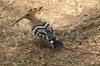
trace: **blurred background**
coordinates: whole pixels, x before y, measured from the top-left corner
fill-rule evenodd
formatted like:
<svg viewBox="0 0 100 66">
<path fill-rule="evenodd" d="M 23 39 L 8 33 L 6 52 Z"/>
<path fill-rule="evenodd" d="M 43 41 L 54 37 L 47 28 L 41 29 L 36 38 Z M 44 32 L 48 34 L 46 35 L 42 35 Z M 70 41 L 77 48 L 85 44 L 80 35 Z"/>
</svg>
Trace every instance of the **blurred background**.
<svg viewBox="0 0 100 66">
<path fill-rule="evenodd" d="M 0 0 L 0 66 L 100 66 L 100 56 L 96 55 L 94 55 L 100 53 L 100 0 L 40 0 Z M 65 47 L 83 52 L 86 52 L 95 53 L 95 54 L 83 54 L 78 52 L 74 52 L 63 49 L 59 50 L 55 50 L 47 47 L 40 47 L 43 43 L 43 45 L 46 44 L 48 45 L 46 46 L 51 45 L 45 41 L 41 42 L 41 40 L 31 34 L 30 21 L 24 19 L 14 26 L 8 26 L 10 25 L 25 14 L 30 9 L 39 7 L 42 6 L 43 6 L 43 8 L 40 12 L 35 15 L 40 19 L 47 22 L 53 27 L 55 32 L 59 39 L 63 42 Z"/>
</svg>

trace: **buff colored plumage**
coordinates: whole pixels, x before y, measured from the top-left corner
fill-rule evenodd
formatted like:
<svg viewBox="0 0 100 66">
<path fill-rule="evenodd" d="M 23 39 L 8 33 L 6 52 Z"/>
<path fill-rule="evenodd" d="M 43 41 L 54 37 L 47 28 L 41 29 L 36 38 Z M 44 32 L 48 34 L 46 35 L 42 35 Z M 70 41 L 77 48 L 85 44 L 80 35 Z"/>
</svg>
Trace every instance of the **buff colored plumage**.
<svg viewBox="0 0 100 66">
<path fill-rule="evenodd" d="M 32 11 L 32 9 L 28 11 L 25 15 L 14 23 L 14 24 L 18 22 L 24 18 L 25 18 L 31 21 L 32 33 L 40 38 L 42 38 L 49 41 L 51 44 L 53 49 L 54 48 L 58 48 L 63 46 L 63 43 L 59 41 L 56 37 L 52 27 L 46 22 L 44 22 L 40 20 L 36 17 L 36 13 L 40 11 L 43 7 L 43 6 L 39 8 L 34 8 Z"/>
</svg>

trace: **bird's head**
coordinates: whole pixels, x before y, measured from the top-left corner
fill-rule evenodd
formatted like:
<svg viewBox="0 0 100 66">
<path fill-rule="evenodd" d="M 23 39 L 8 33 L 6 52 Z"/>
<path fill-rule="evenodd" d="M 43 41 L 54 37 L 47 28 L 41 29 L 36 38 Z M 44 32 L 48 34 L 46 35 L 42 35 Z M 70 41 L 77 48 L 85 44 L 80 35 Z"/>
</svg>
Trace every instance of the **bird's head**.
<svg viewBox="0 0 100 66">
<path fill-rule="evenodd" d="M 43 7 L 42 5 L 41 7 L 37 8 L 31 9 L 28 11 L 27 12 L 24 16 L 18 19 L 14 24 L 15 24 L 21 20 L 25 18 L 28 19 L 32 19 L 30 18 L 35 16 L 35 13 L 39 12 Z"/>
</svg>

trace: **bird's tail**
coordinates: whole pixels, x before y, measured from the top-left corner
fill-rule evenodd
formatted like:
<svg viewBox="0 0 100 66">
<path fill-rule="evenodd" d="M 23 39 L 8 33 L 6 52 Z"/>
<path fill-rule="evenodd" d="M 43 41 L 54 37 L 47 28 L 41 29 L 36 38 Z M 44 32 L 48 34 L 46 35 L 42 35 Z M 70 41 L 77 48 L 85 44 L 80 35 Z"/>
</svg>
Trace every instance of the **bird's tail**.
<svg viewBox="0 0 100 66">
<path fill-rule="evenodd" d="M 51 43 L 53 48 L 58 48 L 63 46 L 63 43 L 60 41 L 55 38 L 57 37 L 53 37 L 50 41 L 50 43 Z"/>
</svg>

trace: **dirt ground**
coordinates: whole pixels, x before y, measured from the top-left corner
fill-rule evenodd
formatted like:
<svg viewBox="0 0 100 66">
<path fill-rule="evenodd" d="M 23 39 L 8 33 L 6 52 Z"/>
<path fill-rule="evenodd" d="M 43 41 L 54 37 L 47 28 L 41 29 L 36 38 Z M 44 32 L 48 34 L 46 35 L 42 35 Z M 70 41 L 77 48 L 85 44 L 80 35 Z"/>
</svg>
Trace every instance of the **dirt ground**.
<svg viewBox="0 0 100 66">
<path fill-rule="evenodd" d="M 44 1 L 36 0 L 0 0 L 0 66 L 100 66 L 100 0 L 42 0 Z M 72 50 L 63 49 L 65 48 L 56 49 L 52 49 L 50 45 L 47 41 L 41 40 L 35 36 L 32 35 L 30 25 L 29 26 L 30 21 L 26 20 L 27 19 L 21 21 L 17 24 L 14 26 L 8 26 L 10 25 L 15 22 L 15 21 L 26 13 L 26 11 L 30 9 L 30 8 L 39 7 L 41 6 L 44 6 L 40 13 L 37 13 L 37 17 L 42 20 L 47 22 L 51 24 L 54 29 L 57 36 L 64 44 L 64 47 L 71 49 Z"/>
</svg>

